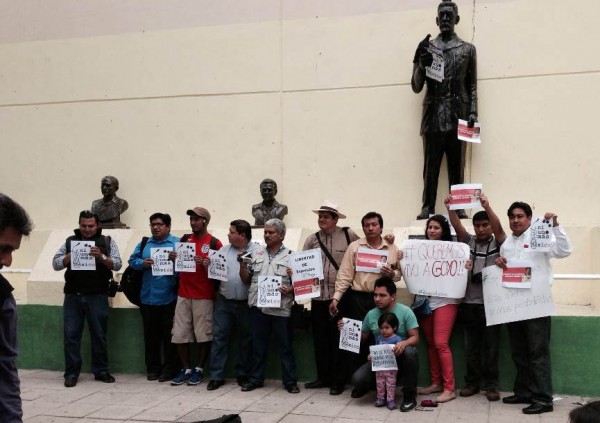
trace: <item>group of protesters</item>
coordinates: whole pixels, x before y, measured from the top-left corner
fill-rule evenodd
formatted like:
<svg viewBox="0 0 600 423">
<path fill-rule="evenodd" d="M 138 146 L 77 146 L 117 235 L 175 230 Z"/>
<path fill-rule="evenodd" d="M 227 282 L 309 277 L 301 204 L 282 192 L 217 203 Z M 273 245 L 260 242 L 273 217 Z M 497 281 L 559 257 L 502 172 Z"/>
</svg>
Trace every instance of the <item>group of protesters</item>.
<svg viewBox="0 0 600 423">
<path fill-rule="evenodd" d="M 552 282 L 550 259 L 568 257 L 572 247 L 554 212 L 545 213 L 544 219 L 551 223 L 551 247 L 545 252 L 530 252 L 532 209 L 527 203 L 515 202 L 507 209 L 511 234 L 505 234 L 500 221 L 483 193 L 480 198 L 483 209 L 472 216 L 474 234 L 469 234 L 446 198 L 448 217 L 433 214 L 425 223 L 425 239 L 435 241 L 453 241 L 450 226 L 454 228 L 457 241 L 469 245 L 470 257 L 466 265 L 468 277 L 464 299 L 416 295 L 411 306 L 395 301 L 405 253 L 394 244 L 394 235 L 383 236 L 384 219 L 378 212 L 368 212 L 361 220 L 364 238 L 337 223 L 346 217 L 337 205 L 327 201 L 312 211 L 317 214 L 319 230 L 306 238 L 302 250 L 321 249 L 324 279 L 319 280 L 319 295 L 311 300 L 310 312 L 317 379 L 304 384 L 305 389 L 329 388 L 329 395 L 341 395 L 349 383 L 353 388 L 350 396 L 358 398 L 375 388 L 377 392 L 375 405 L 407 412 L 417 407 L 417 395 L 440 394 L 424 403 L 442 403 L 456 399 L 456 386 L 449 340 L 458 315 L 464 326 L 466 371 L 465 384 L 457 393 L 465 398 L 483 391 L 488 401 L 500 401 L 498 359 L 500 325 L 487 326 L 481 273 L 488 266 L 506 267 L 509 260 L 528 259 Z M 209 374 L 207 390 L 216 390 L 226 383 L 225 372 L 230 340 L 235 331 L 238 340 L 235 367 L 236 382 L 244 392 L 263 387 L 270 339 L 274 335 L 281 364 L 283 385 L 290 394 L 299 393 L 290 319 L 294 296 L 289 257 L 293 252 L 284 245 L 286 226 L 279 218 L 268 219 L 264 225 L 264 243 L 253 242 L 251 225 L 241 218 L 230 222 L 227 246 L 207 232 L 211 214 L 203 206 L 187 210 L 192 233 L 179 237 L 171 236 L 171 216 L 156 212 L 149 217 L 151 236 L 140 240 L 129 259 L 129 267 L 142 273 L 140 308 L 143 325 L 147 379 L 178 385 L 197 385 Z M 91 369 L 97 381 L 111 383 L 116 380 L 109 372 L 106 334 L 109 310 L 107 287 L 113 273 L 122 267 L 118 246 L 110 236 L 103 235 L 96 213 L 86 209 L 79 214 L 79 226 L 58 250 L 52 262 L 55 270 L 65 269 L 64 316 L 65 387 L 75 387 L 83 364 L 80 351 L 84 320 L 88 323 L 92 347 Z M 501 399 L 508 404 L 526 404 L 524 414 L 537 414 L 553 411 L 550 357 L 550 316 L 506 323 L 517 373 L 512 395 Z M 167 275 L 153 274 L 154 251 L 163 249 L 174 263 L 178 257 L 178 247 L 194 243 L 196 271 Z M 397 362 L 398 371 L 371 372 L 369 345 L 389 344 Z M 360 353 L 339 349 L 340 331 L 348 319 L 362 321 Z M 259 278 L 277 276 L 281 299 L 279 307 L 260 307 Z M 387 260 L 374 272 L 361 270 L 356 261 L 358 249 L 384 250 Z M 430 385 L 418 390 L 419 361 L 417 351 L 421 333 L 426 343 L 430 372 Z M 95 269 L 73 270 L 73 250 L 78 242 L 88 242 Z M 226 259 L 226 280 L 216 284 L 208 275 L 211 249 Z M 30 220 L 16 229 L 19 239 L 31 230 Z M 196 362 L 192 363 L 191 344 L 198 343 Z M 402 386 L 401 402 L 396 403 L 396 385 Z M 19 246 L 15 242 L 5 248 L 10 253 Z M 8 232 L 3 221 L 0 236 Z"/>
</svg>

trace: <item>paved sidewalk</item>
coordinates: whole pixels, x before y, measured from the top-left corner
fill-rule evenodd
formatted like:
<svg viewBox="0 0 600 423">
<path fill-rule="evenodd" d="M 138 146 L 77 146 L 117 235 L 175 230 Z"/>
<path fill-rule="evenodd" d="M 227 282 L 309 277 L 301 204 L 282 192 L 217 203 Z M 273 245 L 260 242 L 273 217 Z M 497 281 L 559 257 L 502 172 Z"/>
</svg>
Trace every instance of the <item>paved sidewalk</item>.
<svg viewBox="0 0 600 423">
<path fill-rule="evenodd" d="M 64 388 L 62 372 L 42 370 L 20 370 L 25 421 L 29 423 L 68 423 L 83 422 L 87 423 L 116 422 L 192 422 L 220 417 L 224 414 L 239 413 L 244 423 L 269 423 L 273 422 L 294 423 L 313 423 L 411 422 L 448 423 L 458 422 L 493 423 L 567 423 L 569 411 L 577 406 L 574 402 L 581 401 L 581 397 L 564 397 L 555 403 L 555 412 L 531 416 L 522 415 L 521 406 L 506 405 L 499 402 L 491 403 L 481 394 L 468 398 L 460 398 L 428 411 L 414 411 L 404 413 L 373 407 L 374 397 L 373 391 L 361 399 L 351 399 L 349 389 L 339 396 L 330 396 L 327 389 L 307 390 L 300 384 L 301 390 L 300 394 L 288 394 L 278 381 L 267 381 L 264 387 L 251 392 L 241 392 L 235 381 L 228 380 L 226 385 L 214 391 L 206 391 L 206 381 L 195 387 L 183 386 L 174 387 L 166 383 L 148 382 L 143 375 L 115 374 L 116 383 L 110 384 L 94 381 L 92 374 L 83 374 L 75 388 Z M 419 396 L 419 401 L 427 397 Z"/>
</svg>

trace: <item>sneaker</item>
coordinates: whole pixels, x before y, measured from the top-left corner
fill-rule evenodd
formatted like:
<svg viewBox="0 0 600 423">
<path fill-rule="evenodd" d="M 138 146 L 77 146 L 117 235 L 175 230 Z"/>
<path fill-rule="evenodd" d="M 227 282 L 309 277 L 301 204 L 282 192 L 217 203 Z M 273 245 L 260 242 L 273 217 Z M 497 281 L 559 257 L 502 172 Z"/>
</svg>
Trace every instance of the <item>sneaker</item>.
<svg viewBox="0 0 600 423">
<path fill-rule="evenodd" d="M 204 376 L 202 371 L 198 369 L 193 369 L 191 375 L 187 381 L 187 385 L 188 385 L 192 386 L 197 385 L 203 380 Z"/>
<path fill-rule="evenodd" d="M 191 373 L 186 373 L 186 369 L 181 369 L 181 370 L 177 375 L 176 377 L 171 380 L 171 385 L 176 386 L 182 385 L 183 384 L 189 380 L 191 376 Z"/>
<path fill-rule="evenodd" d="M 390 400 L 388 401 L 387 402 L 387 408 L 390 410 L 395 410 L 397 407 L 397 405 L 395 401 L 394 400 Z"/>
<path fill-rule="evenodd" d="M 385 399 L 381 398 L 377 398 L 374 405 L 376 406 L 374 407 L 381 407 L 385 405 L 386 403 Z"/>
</svg>

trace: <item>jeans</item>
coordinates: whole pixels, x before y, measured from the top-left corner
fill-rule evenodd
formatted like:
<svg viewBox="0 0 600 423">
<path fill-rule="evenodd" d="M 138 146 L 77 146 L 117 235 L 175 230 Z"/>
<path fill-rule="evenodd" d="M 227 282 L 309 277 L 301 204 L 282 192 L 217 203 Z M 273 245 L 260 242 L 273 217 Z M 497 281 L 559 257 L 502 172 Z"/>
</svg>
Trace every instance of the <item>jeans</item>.
<svg viewBox="0 0 600 423">
<path fill-rule="evenodd" d="M 213 320 L 213 338 L 210 359 L 210 378 L 214 380 L 222 380 L 226 377 L 224 373 L 228 355 L 228 350 L 231 334 L 236 330 L 238 334 L 237 357 L 235 369 L 236 376 L 247 376 L 250 371 L 250 361 L 252 354 L 252 340 L 250 335 L 249 320 L 249 308 L 247 300 L 229 300 L 219 294 L 215 306 Z"/>
<path fill-rule="evenodd" d="M 274 332 L 277 347 L 280 357 L 282 369 L 282 379 L 284 386 L 288 387 L 297 384 L 295 359 L 291 339 L 291 334 L 289 322 L 289 317 L 266 315 L 258 307 L 250 307 L 250 319 L 252 327 L 253 349 L 253 361 L 252 370 L 249 377 L 249 381 L 253 383 L 264 383 L 268 351 L 270 342 L 271 333 Z"/>
<path fill-rule="evenodd" d="M 509 323 L 507 325 L 512 352 L 512 356 L 517 372 L 513 390 L 515 395 L 531 400 L 535 403 L 546 405 L 553 405 L 552 398 L 553 393 L 551 369 L 550 346 L 551 324 L 551 317 L 544 317 Z"/>
<path fill-rule="evenodd" d="M 464 327 L 466 370 L 465 381 L 467 385 L 481 388 L 484 390 L 497 389 L 499 381 L 499 373 L 498 360 L 501 325 L 486 326 L 485 308 L 483 304 L 471 304 L 463 303 L 460 307 L 460 317 Z"/>
<path fill-rule="evenodd" d="M 419 324 L 424 334 L 427 345 L 430 369 L 431 384 L 442 386 L 445 391 L 455 391 L 455 383 L 452 353 L 449 346 L 449 341 L 457 314 L 458 310 L 458 304 L 448 304 L 441 307 L 437 308 L 430 314 L 419 318 Z"/>
<path fill-rule="evenodd" d="M 148 374 L 161 375 L 171 378 L 178 372 L 181 367 L 176 345 L 171 342 L 171 332 L 173 325 L 173 318 L 176 301 L 170 304 L 162 305 L 151 305 L 141 304 L 140 311 L 142 318 L 144 333 L 145 361 L 147 372 Z"/>
<path fill-rule="evenodd" d="M 419 365 L 417 348 L 413 346 L 405 347 L 404 353 L 396 357 L 398 366 L 397 383 L 402 382 L 402 387 L 404 401 L 409 401 L 416 398 L 416 390 Z M 376 384 L 376 378 L 375 374 L 371 369 L 371 363 L 367 362 L 358 368 L 352 376 L 351 383 L 355 389 L 366 390 L 375 388 Z"/>
<path fill-rule="evenodd" d="M 84 324 L 84 319 L 87 320 L 91 341 L 91 350 L 92 356 L 91 371 L 96 375 L 108 372 L 107 338 L 106 338 L 109 308 L 107 294 L 65 294 L 63 307 L 64 337 L 65 370 L 64 377 L 79 377 L 82 365 L 81 352 L 81 342 Z"/>
</svg>

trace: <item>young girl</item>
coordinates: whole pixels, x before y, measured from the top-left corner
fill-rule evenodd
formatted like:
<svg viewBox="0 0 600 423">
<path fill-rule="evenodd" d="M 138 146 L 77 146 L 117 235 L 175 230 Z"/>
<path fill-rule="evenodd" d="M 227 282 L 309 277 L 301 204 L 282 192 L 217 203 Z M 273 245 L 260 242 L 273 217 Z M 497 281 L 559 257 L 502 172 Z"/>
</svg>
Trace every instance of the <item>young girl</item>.
<svg viewBox="0 0 600 423">
<path fill-rule="evenodd" d="M 397 370 L 376 371 L 377 399 L 375 403 L 376 408 L 387 404 L 387 408 L 391 410 L 396 409 L 395 394 Z M 376 345 L 387 344 L 396 344 L 404 339 L 396 334 L 399 325 L 399 321 L 397 317 L 394 313 L 387 312 L 382 314 L 378 320 L 378 324 L 380 332 L 376 339 Z M 387 389 L 387 403 L 386 400 L 386 387 Z"/>
</svg>

